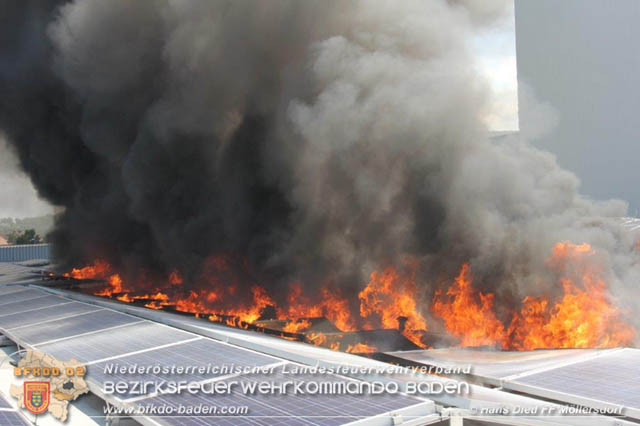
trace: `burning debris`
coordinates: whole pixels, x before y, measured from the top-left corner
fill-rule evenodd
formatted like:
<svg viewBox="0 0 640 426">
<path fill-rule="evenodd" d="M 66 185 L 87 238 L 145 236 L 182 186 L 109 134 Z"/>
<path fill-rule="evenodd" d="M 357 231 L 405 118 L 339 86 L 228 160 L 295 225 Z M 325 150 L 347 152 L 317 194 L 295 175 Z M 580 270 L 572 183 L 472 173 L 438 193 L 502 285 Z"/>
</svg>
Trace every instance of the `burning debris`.
<svg viewBox="0 0 640 426">
<path fill-rule="evenodd" d="M 185 296 L 180 274 L 174 270 L 164 285 L 147 294 L 123 291 L 123 284 L 118 274 L 113 274 L 110 266 L 101 260 L 87 267 L 72 270 L 68 275 L 75 278 L 92 278 L 106 280 L 106 288 L 95 293 L 129 303 L 143 302 L 143 306 L 154 309 L 166 309 L 195 314 L 213 321 L 236 327 L 280 331 L 282 337 L 302 340 L 317 345 L 348 352 L 367 353 L 392 350 L 409 350 L 433 345 L 486 346 L 511 350 L 528 350 L 544 348 L 602 348 L 633 344 L 637 333 L 625 314 L 612 303 L 593 249 L 588 244 L 576 245 L 566 242 L 556 244 L 547 264 L 556 274 L 562 292 L 555 296 L 525 296 L 519 307 L 507 313 L 502 321 L 495 309 L 495 295 L 474 290 L 470 265 L 463 264 L 458 275 L 446 289 L 436 291 L 429 305 L 418 291 L 415 274 L 416 264 L 410 261 L 408 272 L 402 273 L 391 267 L 372 273 L 370 281 L 358 295 L 360 306 L 355 312 L 348 309 L 351 303 L 328 289 L 321 291 L 315 299 L 303 295 L 301 284 L 292 283 L 284 304 L 278 304 L 263 287 L 253 285 L 251 295 L 247 300 L 228 287 L 198 292 L 191 290 Z M 438 339 L 428 331 L 427 317 L 444 329 L 446 337 Z M 225 292 L 234 296 L 229 299 L 221 297 Z M 223 265 L 225 260 L 217 259 L 217 265 Z"/>
<path fill-rule="evenodd" d="M 312 324 L 308 319 L 302 318 L 302 319 L 290 321 L 286 322 L 283 328 L 283 331 L 290 332 L 294 333 L 307 331 L 311 328 Z"/>
</svg>

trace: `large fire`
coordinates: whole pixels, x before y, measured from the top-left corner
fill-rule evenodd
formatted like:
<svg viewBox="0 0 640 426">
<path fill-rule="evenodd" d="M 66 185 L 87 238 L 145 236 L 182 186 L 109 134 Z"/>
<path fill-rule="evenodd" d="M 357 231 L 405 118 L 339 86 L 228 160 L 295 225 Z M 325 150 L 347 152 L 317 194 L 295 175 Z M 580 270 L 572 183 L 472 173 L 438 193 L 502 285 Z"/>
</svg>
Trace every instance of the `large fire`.
<svg viewBox="0 0 640 426">
<path fill-rule="evenodd" d="M 476 293 L 473 288 L 468 265 L 463 265 L 461 273 L 446 293 L 437 292 L 432 305 L 433 313 L 444 320 L 448 332 L 461 339 L 461 346 L 491 345 L 505 349 L 530 350 L 541 348 L 598 348 L 631 345 L 635 337 L 635 329 L 624 320 L 622 312 L 611 303 L 607 291 L 607 286 L 597 265 L 593 260 L 595 253 L 588 244 L 577 245 L 565 242 L 556 244 L 548 263 L 550 268 L 559 273 L 563 295 L 558 298 L 528 296 L 523 299 L 520 311 L 513 314 L 510 322 L 505 324 L 498 319 L 493 308 L 493 294 Z"/>
<path fill-rule="evenodd" d="M 521 312 L 514 316 L 510 325 L 511 335 L 511 347 L 521 350 L 552 347 L 559 348 L 579 348 L 623 346 L 632 344 L 635 337 L 635 329 L 623 320 L 623 314 L 609 299 L 607 285 L 596 263 L 591 261 L 595 253 L 588 244 L 577 245 L 566 243 L 559 243 L 554 247 L 553 254 L 549 262 L 550 267 L 560 272 L 560 282 L 564 295 L 553 303 L 544 298 L 527 297 L 523 301 Z"/>
<path fill-rule="evenodd" d="M 290 284 L 285 302 L 276 303 L 263 286 L 252 284 L 249 297 L 240 295 L 235 276 L 226 282 L 218 272 L 226 274 L 231 268 L 222 256 L 211 259 L 213 276 L 206 279 L 207 287 L 185 291 L 183 276 L 177 271 L 171 272 L 163 284 L 152 286 L 152 290 L 142 293 L 129 290 L 150 287 L 126 284 L 107 262 L 97 261 L 92 265 L 73 270 L 65 275 L 73 278 L 106 280 L 108 287 L 94 294 L 129 302 L 143 301 L 143 306 L 154 309 L 171 309 L 194 314 L 233 326 L 246 328 L 264 317 L 285 322 L 282 331 L 290 335 L 303 334 L 306 341 L 336 350 L 363 353 L 375 353 L 376 347 L 365 343 L 341 344 L 342 333 L 326 334 L 313 329 L 312 318 L 327 318 L 340 332 L 353 332 L 359 330 L 396 329 L 417 346 L 424 347 L 423 336 L 428 331 L 428 321 L 440 322 L 451 336 L 458 339 L 459 346 L 488 346 L 512 350 L 529 350 L 541 348 L 568 348 L 613 347 L 633 344 L 636 330 L 625 321 L 624 313 L 612 303 L 607 285 L 591 247 L 586 244 L 578 245 L 565 242 L 556 244 L 547 266 L 558 278 L 558 295 L 528 296 L 505 317 L 495 310 L 495 294 L 478 292 L 474 288 L 470 264 L 464 264 L 447 289 L 436 291 L 432 299 L 420 292 L 417 282 L 415 262 L 409 261 L 400 269 L 389 267 L 371 273 L 369 282 L 359 294 L 357 301 L 351 300 L 338 289 L 327 286 L 321 287 L 314 297 L 305 294 L 301 283 Z M 359 303 L 359 312 L 353 312 L 351 302 Z"/>
</svg>

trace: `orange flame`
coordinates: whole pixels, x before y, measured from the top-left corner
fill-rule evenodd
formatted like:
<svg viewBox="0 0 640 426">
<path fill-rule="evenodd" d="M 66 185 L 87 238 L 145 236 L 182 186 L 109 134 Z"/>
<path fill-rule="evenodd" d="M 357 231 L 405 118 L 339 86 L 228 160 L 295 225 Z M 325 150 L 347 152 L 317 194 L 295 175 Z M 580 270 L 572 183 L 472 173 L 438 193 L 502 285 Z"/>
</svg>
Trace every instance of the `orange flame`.
<svg viewBox="0 0 640 426">
<path fill-rule="evenodd" d="M 528 350 L 540 348 L 598 348 L 630 345 L 635 337 L 635 329 L 623 320 L 621 311 L 612 304 L 608 295 L 607 286 L 597 265 L 593 258 L 595 253 L 588 244 L 576 245 L 566 242 L 555 245 L 549 264 L 553 269 L 559 269 L 561 274 L 560 281 L 565 295 L 552 305 L 546 298 L 524 298 L 523 307 L 519 315 L 514 315 L 510 328 L 513 335 L 513 349 Z"/>
<path fill-rule="evenodd" d="M 111 270 L 111 266 L 106 262 L 101 260 L 97 260 L 91 265 L 86 266 L 82 268 L 73 268 L 71 272 L 63 274 L 64 276 L 73 278 L 78 279 L 105 279 L 109 274 Z"/>
<path fill-rule="evenodd" d="M 588 244 L 577 245 L 565 242 L 555 245 L 548 266 L 557 273 L 564 295 L 555 301 L 550 301 L 548 297 L 524 297 L 520 312 L 513 315 L 508 328 L 498 319 L 493 309 L 493 294 L 475 293 L 472 287 L 469 266 L 465 264 L 456 280 L 446 293 L 436 292 L 432 308 L 435 315 L 443 319 L 447 331 L 460 339 L 461 346 L 471 346 L 488 345 L 517 350 L 531 350 L 541 348 L 597 348 L 631 345 L 635 338 L 635 329 L 623 320 L 621 311 L 612 304 L 594 252 Z"/>
<path fill-rule="evenodd" d="M 117 300 L 128 303 L 131 303 L 136 300 L 134 299 L 136 298 L 130 297 L 128 293 L 123 294 L 123 295 L 116 297 Z"/>
<path fill-rule="evenodd" d="M 171 285 L 182 285 L 183 283 L 183 279 L 180 273 L 176 270 L 173 270 L 169 275 L 168 280 Z"/>
<path fill-rule="evenodd" d="M 118 274 L 114 274 L 109 277 L 107 281 L 111 288 L 106 291 L 111 291 L 111 293 L 122 293 L 123 291 L 123 285 L 122 280 Z"/>
<path fill-rule="evenodd" d="M 154 301 L 152 301 L 150 302 L 145 304 L 144 306 L 148 308 L 156 310 L 160 310 L 164 308 L 164 306 Z"/>
<path fill-rule="evenodd" d="M 285 324 L 284 328 L 283 326 L 283 331 L 288 332 L 295 333 L 299 333 L 308 329 L 312 326 L 311 322 L 307 320 L 302 319 L 302 320 L 295 321 L 291 321 Z"/>
<path fill-rule="evenodd" d="M 369 345 L 362 343 L 358 343 L 354 345 L 348 345 L 345 351 L 349 353 L 375 353 L 378 349 L 374 346 Z"/>
<path fill-rule="evenodd" d="M 168 300 L 169 296 L 161 292 L 155 294 L 135 295 L 128 293 L 126 293 L 116 297 L 117 300 L 129 303 L 131 303 L 137 300 L 152 300 L 144 306 L 154 309 L 161 309 L 169 304 Z"/>
<path fill-rule="evenodd" d="M 326 334 L 319 332 L 306 333 L 307 340 L 314 345 L 324 347 L 336 351 L 341 350 L 341 344 L 343 343 L 344 335 L 340 333 L 327 336 Z M 373 353 L 377 351 L 377 347 L 360 342 L 352 345 L 348 345 L 344 350 L 345 352 L 354 353 Z"/>
<path fill-rule="evenodd" d="M 356 329 L 354 320 L 351 315 L 348 300 L 344 298 L 339 290 L 331 290 L 327 287 L 320 288 L 320 301 L 315 303 L 303 295 L 300 283 L 291 283 L 288 298 L 288 305 L 286 309 L 280 310 L 278 315 L 280 319 L 291 319 L 295 320 L 300 318 L 325 317 L 334 323 L 336 327 L 342 331 L 352 331 Z"/>
<path fill-rule="evenodd" d="M 441 291 L 436 292 L 432 307 L 433 313 L 443 319 L 448 332 L 461 340 L 461 346 L 478 346 L 502 344 L 506 336 L 503 324 L 497 319 L 493 311 L 493 294 L 476 293 L 478 297 L 474 297 L 474 291 L 471 285 L 470 269 L 468 264 L 464 264 L 454 283 L 447 291 L 444 296 Z"/>
<path fill-rule="evenodd" d="M 180 298 L 176 300 L 176 310 L 182 312 L 195 313 L 207 311 L 205 307 L 199 294 L 194 291 L 190 291 L 187 297 Z"/>
<path fill-rule="evenodd" d="M 111 266 L 106 261 L 98 260 L 91 265 L 86 266 L 82 268 L 73 268 L 71 272 L 63 274 L 63 276 L 78 279 L 96 279 L 107 280 L 109 287 L 95 294 L 99 296 L 110 296 L 114 293 L 121 293 L 124 291 L 123 286 L 123 282 L 118 274 L 111 274 Z"/>
<path fill-rule="evenodd" d="M 267 294 L 266 290 L 264 288 L 257 286 L 252 287 L 253 301 L 253 305 L 249 308 L 234 310 L 228 310 L 225 312 L 229 315 L 233 315 L 239 318 L 246 323 L 252 323 L 259 319 L 262 312 L 268 306 L 275 306 L 275 304 L 271 298 Z"/>
<path fill-rule="evenodd" d="M 416 305 L 417 289 L 413 272 L 408 276 L 401 276 L 394 267 L 389 267 L 380 272 L 375 271 L 371 274 L 370 281 L 358 296 L 360 300 L 360 317 L 368 319 L 367 328 L 381 327 L 388 328 L 398 328 L 399 317 L 407 317 L 404 333 L 406 337 L 420 347 L 424 347 L 420 334 L 414 331 L 421 330 L 427 330 L 426 320 L 418 310 Z"/>
<path fill-rule="evenodd" d="M 157 292 L 156 294 L 142 296 L 141 299 L 147 299 L 145 300 L 151 299 L 151 301 L 143 306 L 148 308 L 157 310 L 162 309 L 170 304 L 169 300 L 169 296 L 166 294 L 161 292 Z"/>
<path fill-rule="evenodd" d="M 305 318 L 326 317 L 342 331 L 358 331 L 358 324 L 364 324 L 364 329 L 381 328 L 398 329 L 400 316 L 406 319 L 402 333 L 415 344 L 424 347 L 421 340 L 428 326 L 419 302 L 422 298 L 415 280 L 417 263 L 408 261 L 401 270 L 391 267 L 371 273 L 369 282 L 354 301 L 346 298 L 338 288 L 324 286 L 311 297 L 305 294 L 301 283 L 292 283 L 285 302 L 278 306 L 263 287 L 256 285 L 251 286 L 251 297 L 244 303 L 238 301 L 242 287 L 228 258 L 220 256 L 210 258 L 204 278 L 208 288 L 184 292 L 182 274 L 174 269 L 160 285 L 155 287 L 147 281 L 140 281 L 134 288 L 149 288 L 148 294 L 131 293 L 126 290 L 128 286 L 107 262 L 99 260 L 83 268 L 75 268 L 64 276 L 82 279 L 104 279 L 110 285 L 96 295 L 114 297 L 124 302 L 142 301 L 147 308 L 156 309 L 173 306 L 176 310 L 195 314 L 206 314 L 210 320 L 244 328 L 262 317 L 270 305 L 277 319 L 288 321 L 282 330 L 298 334 L 307 330 L 313 325 Z M 478 292 L 473 288 L 470 265 L 464 264 L 449 289 L 435 292 L 430 309 L 435 317 L 440 318 L 449 333 L 459 339 L 462 346 L 489 345 L 506 349 L 527 350 L 540 348 L 607 347 L 633 344 L 637 332 L 624 319 L 623 313 L 612 303 L 604 276 L 593 250 L 588 244 L 577 245 L 562 241 L 556 245 L 547 264 L 561 294 L 524 297 L 517 310 L 503 312 L 504 317 L 499 317 L 494 308 L 494 294 Z M 339 351 L 342 342 L 340 334 L 306 333 L 307 341 Z M 361 353 L 373 352 L 376 348 L 361 342 L 342 349 Z M 352 312 L 353 302 L 359 302 L 359 312 Z"/>
<path fill-rule="evenodd" d="M 327 342 L 327 337 L 324 333 L 318 332 L 313 332 L 306 335 L 307 339 L 313 344 L 317 346 L 322 346 L 326 344 Z"/>
<path fill-rule="evenodd" d="M 168 302 L 169 300 L 169 296 L 166 294 L 161 292 L 157 292 L 157 293 L 147 297 L 148 298 L 149 298 L 156 301 Z"/>
<path fill-rule="evenodd" d="M 219 314 L 235 317 L 237 319 L 227 319 L 229 325 L 236 326 L 238 320 L 248 323 L 252 323 L 259 319 L 264 308 L 274 304 L 273 300 L 268 296 L 265 289 L 258 286 L 252 287 L 253 303 L 251 306 L 245 308 L 225 309 L 215 309 L 216 302 L 219 302 L 220 296 L 214 291 L 201 290 L 198 292 L 191 290 L 187 297 L 178 298 L 176 302 L 176 310 L 183 312 L 196 313 L 204 313 L 216 310 Z"/>
</svg>

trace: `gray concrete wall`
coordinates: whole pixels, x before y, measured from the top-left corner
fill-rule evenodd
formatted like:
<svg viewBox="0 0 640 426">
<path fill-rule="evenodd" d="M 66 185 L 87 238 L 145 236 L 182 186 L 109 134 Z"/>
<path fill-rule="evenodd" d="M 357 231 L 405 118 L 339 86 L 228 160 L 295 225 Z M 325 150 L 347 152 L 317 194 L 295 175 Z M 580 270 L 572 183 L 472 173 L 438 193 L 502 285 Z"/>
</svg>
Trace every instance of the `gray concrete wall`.
<svg viewBox="0 0 640 426">
<path fill-rule="evenodd" d="M 531 87 L 540 101 L 550 103 L 556 109 L 558 122 L 554 130 L 533 142 L 538 146 L 556 154 L 560 164 L 576 173 L 582 181 L 582 192 L 596 199 L 621 198 L 630 202 L 633 215 L 640 206 L 640 121 L 640 25 L 640 0 L 515 0 L 516 41 L 519 88 L 520 128 L 539 125 L 533 117 L 532 106 L 527 104 L 523 91 L 523 82 Z"/>
</svg>

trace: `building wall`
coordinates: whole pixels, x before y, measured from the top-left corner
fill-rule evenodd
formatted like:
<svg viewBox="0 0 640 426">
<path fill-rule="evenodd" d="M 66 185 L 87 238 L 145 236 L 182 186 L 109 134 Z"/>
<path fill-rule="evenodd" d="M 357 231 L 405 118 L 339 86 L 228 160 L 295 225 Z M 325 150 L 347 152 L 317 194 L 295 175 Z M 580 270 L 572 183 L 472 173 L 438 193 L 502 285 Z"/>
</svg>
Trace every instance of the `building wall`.
<svg viewBox="0 0 640 426">
<path fill-rule="evenodd" d="M 515 0 L 517 66 L 519 85 L 520 129 L 541 125 L 535 119 L 534 108 L 523 92 L 528 85 L 540 101 L 548 103 L 556 109 L 557 125 L 549 134 L 533 142 L 537 145 L 556 154 L 560 164 L 576 173 L 582 181 L 582 192 L 596 199 L 621 198 L 630 202 L 633 215 L 640 206 L 640 169 L 638 165 L 640 158 L 640 50 L 637 45 L 640 38 L 640 0 Z"/>
<path fill-rule="evenodd" d="M 15 262 L 38 259 L 44 259 L 48 260 L 50 257 L 50 249 L 49 244 L 36 244 L 32 245 L 18 245 L 0 246 L 0 262 Z"/>
</svg>

